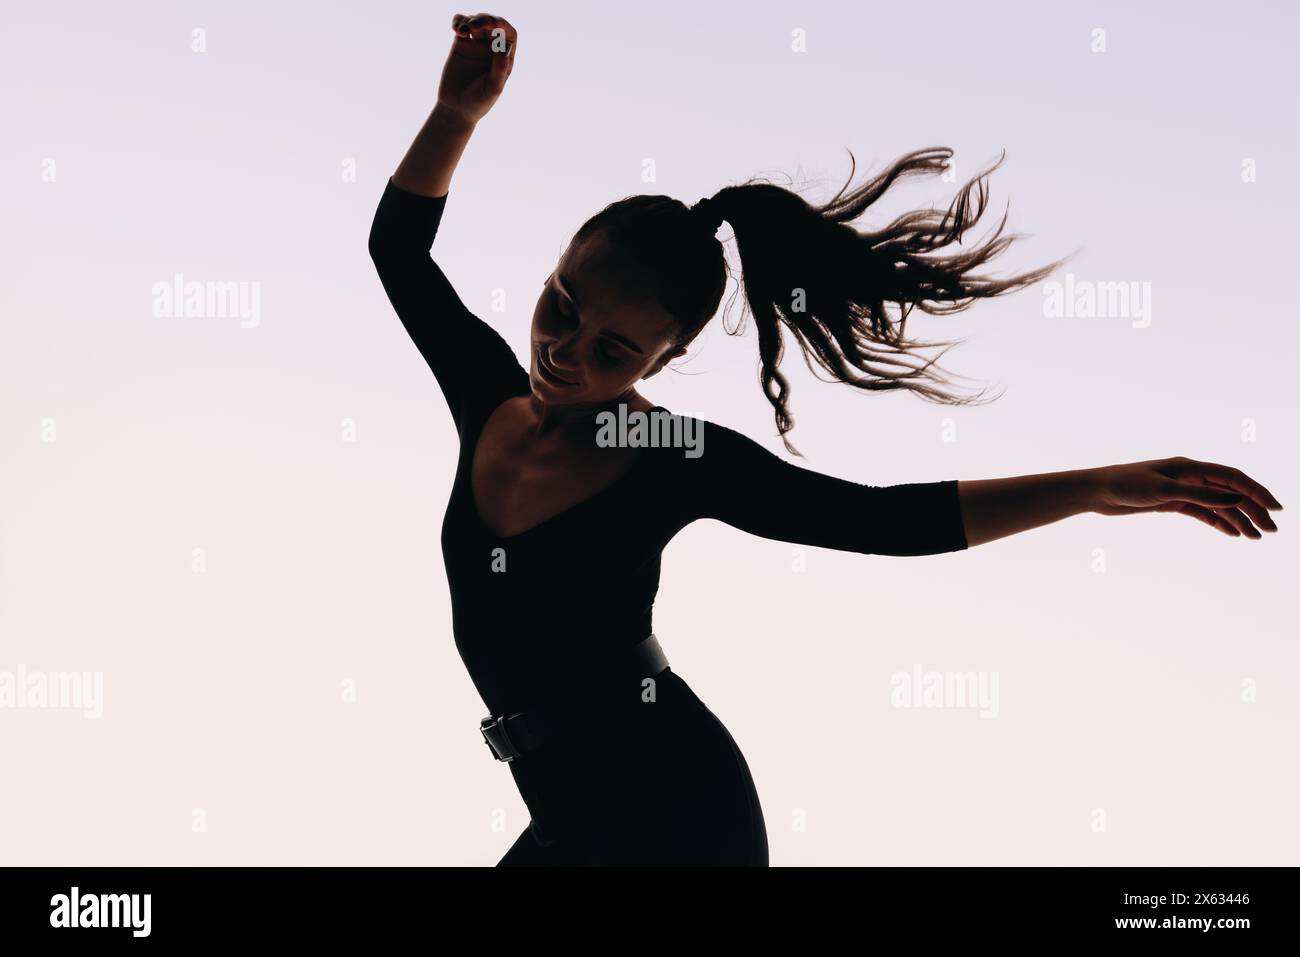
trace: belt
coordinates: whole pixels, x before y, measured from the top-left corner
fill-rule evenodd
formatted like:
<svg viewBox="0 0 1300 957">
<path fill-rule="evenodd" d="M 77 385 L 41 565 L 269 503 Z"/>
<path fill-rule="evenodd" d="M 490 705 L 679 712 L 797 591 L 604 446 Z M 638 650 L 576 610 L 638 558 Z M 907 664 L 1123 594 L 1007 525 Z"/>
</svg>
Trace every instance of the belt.
<svg viewBox="0 0 1300 957">
<path fill-rule="evenodd" d="M 554 696 L 551 704 L 537 704 L 525 710 L 482 719 L 479 730 L 495 759 L 507 762 L 535 749 L 559 732 L 591 720 L 591 713 L 582 711 L 582 696 L 585 692 L 594 698 L 597 693 L 608 695 L 610 682 L 614 679 L 655 677 L 668 667 L 668 661 L 654 633 L 627 651 L 621 651 L 588 667 L 577 669 L 566 674 L 565 691 Z"/>
</svg>

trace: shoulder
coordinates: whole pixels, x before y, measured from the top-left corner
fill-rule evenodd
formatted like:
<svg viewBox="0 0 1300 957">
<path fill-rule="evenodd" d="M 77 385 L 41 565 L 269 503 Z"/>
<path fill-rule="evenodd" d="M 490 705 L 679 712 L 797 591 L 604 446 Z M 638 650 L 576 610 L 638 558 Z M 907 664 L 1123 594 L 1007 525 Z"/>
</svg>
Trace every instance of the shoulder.
<svg viewBox="0 0 1300 957">
<path fill-rule="evenodd" d="M 658 471 L 665 476 L 681 476 L 698 481 L 717 474 L 731 474 L 738 468 L 784 464 L 778 456 L 747 436 L 716 421 L 685 413 L 675 412 L 660 406 L 636 408 L 623 405 L 602 412 L 597 416 L 598 444 L 642 447 L 654 461 Z"/>
<path fill-rule="evenodd" d="M 693 486 L 711 485 L 742 472 L 782 462 L 776 455 L 751 438 L 714 420 L 656 407 L 646 413 L 648 429 L 652 430 L 652 442 L 656 458 L 665 472 Z"/>
<path fill-rule="evenodd" d="M 462 441 L 478 435 L 489 418 L 502 406 L 517 404 L 532 392 L 528 373 L 515 361 L 505 361 L 498 369 L 491 371 L 485 366 L 475 387 L 466 391 L 457 411 L 456 420 L 457 429 Z"/>
<path fill-rule="evenodd" d="M 652 449 L 655 494 L 672 518 L 673 527 L 680 528 L 698 519 L 715 518 L 744 525 L 748 516 L 765 515 L 772 496 L 782 489 L 790 487 L 795 466 L 786 462 L 754 439 L 713 419 L 655 409 L 666 416 L 658 425 L 659 435 L 671 438 Z"/>
</svg>

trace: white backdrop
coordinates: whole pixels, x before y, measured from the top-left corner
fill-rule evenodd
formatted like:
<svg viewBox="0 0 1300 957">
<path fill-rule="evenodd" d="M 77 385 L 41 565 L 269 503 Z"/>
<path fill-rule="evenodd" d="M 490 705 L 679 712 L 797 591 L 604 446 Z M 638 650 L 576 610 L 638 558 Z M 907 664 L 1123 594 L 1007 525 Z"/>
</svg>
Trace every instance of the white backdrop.
<svg viewBox="0 0 1300 957">
<path fill-rule="evenodd" d="M 491 760 L 475 729 L 484 710 L 454 650 L 438 534 L 457 449 L 438 387 L 388 305 L 365 250 L 370 219 L 384 184 L 430 108 L 457 8 L 440 4 L 54 3 L 10 8 L 0 46 L 5 125 L 0 355 L 0 674 L 78 672 L 102 679 L 101 715 L 14 700 L 0 710 L 0 864 L 494 864 L 528 820 L 506 767 Z M 1290 366 L 1299 343 L 1292 292 L 1299 152 L 1291 102 L 1297 17 L 1289 5 L 1131 4 L 553 3 L 498 8 L 521 32 L 517 66 L 501 103 L 481 125 L 455 178 L 435 253 L 462 296 L 522 353 L 536 294 L 570 232 L 605 203 L 634 192 L 664 192 L 689 202 L 753 174 L 788 175 L 823 199 L 844 183 L 852 149 L 861 175 L 916 147 L 951 145 L 961 180 L 1007 149 L 992 201 L 1027 238 L 1000 266 L 1018 270 L 1080 249 L 1068 268 L 1078 282 L 1150 282 L 1150 319 L 1047 316 L 1040 288 L 944 320 L 915 315 L 908 330 L 927 338 L 969 337 L 942 364 L 1007 392 L 992 405 L 961 409 L 819 383 L 789 354 L 801 465 L 871 484 L 997 477 L 1183 454 L 1242 467 L 1289 505 L 1298 475 Z M 1281 534 L 1233 540 L 1183 516 L 1080 517 L 956 554 L 923 558 L 864 557 L 756 539 L 712 521 L 690 526 L 667 549 L 655 628 L 677 669 L 727 725 L 747 756 L 763 801 L 774 864 L 1295 864 L 1298 851 L 1296 533 L 1280 512 Z M 644 386 L 653 402 L 729 425 L 781 451 L 758 381 L 754 328 L 730 338 L 716 320 L 689 361 Z M 997 709 L 898 707 L 892 675 L 917 669 L 996 679 Z M 155 316 L 153 286 L 176 276 L 257 289 L 257 315 Z M 957 183 L 908 184 L 866 221 L 951 198 Z"/>
</svg>

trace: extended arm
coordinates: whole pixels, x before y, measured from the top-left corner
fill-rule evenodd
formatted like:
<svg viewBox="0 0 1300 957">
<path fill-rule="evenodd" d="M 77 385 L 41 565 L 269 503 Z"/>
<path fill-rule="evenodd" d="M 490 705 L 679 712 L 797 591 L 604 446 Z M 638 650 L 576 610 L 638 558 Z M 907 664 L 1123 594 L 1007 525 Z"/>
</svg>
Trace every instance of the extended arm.
<svg viewBox="0 0 1300 957">
<path fill-rule="evenodd" d="M 747 437 L 723 426 L 708 421 L 703 424 L 703 453 L 696 459 L 684 459 L 683 500 L 690 504 L 686 519 L 715 518 L 744 531 L 769 539 L 868 554 L 900 556 L 922 556 L 957 551 L 967 547 L 956 480 L 883 486 L 865 485 L 801 467 L 785 461 Z"/>
<path fill-rule="evenodd" d="M 959 481 L 958 486 L 968 543 L 973 546 L 1047 524 L 1087 511 L 1105 515 L 1124 515 L 1148 512 L 1171 512 L 1194 518 L 1232 537 L 1262 538 L 1259 528 L 1273 533 L 1279 529 L 1267 511 L 1283 509 L 1281 503 L 1264 487 L 1236 468 L 1179 457 L 1085 469 L 994 479 Z"/>
<path fill-rule="evenodd" d="M 703 455 L 686 462 L 685 499 L 693 504 L 687 518 L 710 517 L 765 538 L 869 554 L 916 556 L 958 551 L 1087 512 L 1113 516 L 1160 510 L 1190 516 L 1233 536 L 1261 537 L 1252 521 L 1268 532 L 1278 529 L 1266 510 L 1283 508 L 1269 491 L 1236 469 L 1182 457 L 1086 469 L 982 480 L 952 480 L 884 486 L 865 485 L 795 466 L 737 432 L 710 422 L 703 425 Z"/>
<path fill-rule="evenodd" d="M 1092 511 L 1097 477 L 1095 470 L 1085 469 L 995 479 L 961 480 L 958 487 L 968 546 L 974 546 L 1058 521 L 1076 514 Z"/>
</svg>

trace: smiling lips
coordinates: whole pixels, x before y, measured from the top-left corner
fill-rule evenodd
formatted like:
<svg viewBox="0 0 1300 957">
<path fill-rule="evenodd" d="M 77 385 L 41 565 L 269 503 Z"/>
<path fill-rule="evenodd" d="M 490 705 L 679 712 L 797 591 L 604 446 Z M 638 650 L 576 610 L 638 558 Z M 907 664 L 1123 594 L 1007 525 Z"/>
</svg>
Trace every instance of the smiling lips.
<svg viewBox="0 0 1300 957">
<path fill-rule="evenodd" d="M 538 366 L 543 378 L 549 383 L 561 387 L 571 387 L 578 384 L 561 377 L 546 360 L 544 352 L 540 346 L 537 350 Z"/>
</svg>

